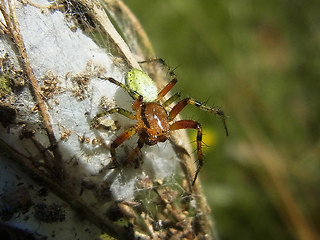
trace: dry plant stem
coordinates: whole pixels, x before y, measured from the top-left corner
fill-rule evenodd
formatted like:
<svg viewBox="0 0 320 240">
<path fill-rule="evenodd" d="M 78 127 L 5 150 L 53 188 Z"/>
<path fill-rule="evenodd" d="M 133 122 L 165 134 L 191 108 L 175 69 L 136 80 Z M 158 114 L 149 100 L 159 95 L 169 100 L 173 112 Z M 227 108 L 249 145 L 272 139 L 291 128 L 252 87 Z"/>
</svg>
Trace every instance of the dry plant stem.
<svg viewBox="0 0 320 240">
<path fill-rule="evenodd" d="M 101 215 L 97 210 L 90 207 L 82 200 L 72 191 L 68 188 L 62 186 L 51 179 L 45 176 L 42 171 L 34 167 L 32 163 L 32 159 L 30 159 L 10 146 L 4 141 L 0 138 L 0 144 L 1 148 L 5 150 L 9 155 L 19 166 L 23 171 L 35 180 L 54 192 L 58 196 L 70 205 L 76 212 L 80 213 L 88 220 L 100 228 L 108 234 L 118 239 L 132 239 L 129 237 L 134 235 L 131 229 L 117 225 L 112 222 L 107 218 Z"/>
<path fill-rule="evenodd" d="M 131 50 L 136 54 L 138 59 L 156 59 L 153 49 L 147 35 L 139 22 L 127 6 L 121 0 L 103 0 L 102 4 L 115 19 L 116 22 L 124 24 L 119 26 L 123 33 L 129 43 Z M 192 193 L 196 201 L 198 211 L 197 222 L 201 233 L 206 233 L 210 239 L 214 237 L 209 233 L 211 233 L 213 226 L 210 216 L 211 216 L 211 211 L 201 188 L 200 180 L 198 180 L 193 187 L 192 184 L 193 175 L 196 170 L 194 156 L 187 153 L 192 151 L 191 146 L 187 149 L 177 144 L 177 139 L 183 138 L 185 143 L 190 141 L 186 133 L 181 131 L 178 136 L 177 133 L 171 135 L 171 142 L 181 161 L 181 166 L 187 181 L 186 192 Z M 149 73 L 154 73 L 157 77 L 156 81 L 158 85 L 164 85 L 167 83 L 167 79 L 157 76 L 166 76 L 167 74 L 162 67 L 158 64 L 151 66 L 145 66 L 148 70 Z M 130 45 L 130 35 L 136 35 L 139 40 L 137 44 Z M 129 33 L 125 36 L 129 28 Z M 130 25 L 125 25 L 126 22 Z M 162 74 L 155 74 L 160 73 Z"/>
<path fill-rule="evenodd" d="M 148 37 L 141 24 L 134 14 L 130 10 L 121 0 L 102 0 L 101 3 L 103 7 L 105 7 L 112 17 L 115 19 L 123 33 L 131 50 L 135 55 L 144 57 L 147 59 L 152 59 L 155 55 L 154 50 Z M 136 39 L 132 42 L 132 36 Z M 140 44 L 141 48 L 137 47 Z M 140 60 L 145 60 L 144 58 Z"/>
<path fill-rule="evenodd" d="M 187 181 L 186 192 L 192 193 L 196 201 L 198 211 L 197 222 L 200 230 L 199 231 L 208 235 L 210 239 L 214 237 L 210 233 L 212 232 L 213 224 L 210 217 L 211 215 L 211 210 L 201 189 L 200 179 L 199 178 L 192 187 L 192 183 L 193 175 L 196 171 L 194 155 L 187 154 L 193 152 L 189 144 L 186 149 L 178 144 L 178 139 L 183 139 L 183 142 L 188 143 L 189 139 L 185 131 L 180 131 L 179 134 L 174 132 L 171 136 L 171 142 L 181 161 L 181 166 Z M 115 18 L 115 21 L 124 25 L 119 26 L 125 37 L 129 28 L 129 35 L 138 35 L 139 40 L 137 44 L 130 45 L 131 50 L 136 54 L 138 59 L 156 59 L 153 49 L 147 35 L 143 29 L 142 26 L 138 20 L 126 5 L 121 0 L 103 0 L 102 4 L 109 12 L 111 16 Z M 152 76 L 152 72 L 157 77 L 155 80 L 158 85 L 165 85 L 168 80 L 164 77 L 168 75 L 160 64 L 146 64 L 145 67 Z M 130 37 L 127 37 L 127 41 L 130 42 Z M 128 25 L 124 24 L 128 23 Z"/>
<path fill-rule="evenodd" d="M 187 153 L 192 152 L 190 145 L 187 149 L 177 144 L 177 139 L 184 139 L 183 142 L 189 142 L 189 139 L 185 131 L 180 131 L 178 136 L 176 133 L 171 136 L 171 142 L 181 161 L 181 166 L 187 181 L 186 192 L 192 193 L 196 201 L 198 211 L 197 220 L 199 231 L 208 235 L 210 239 L 212 238 L 211 233 L 213 226 L 210 216 L 211 212 L 210 208 L 202 191 L 200 181 L 198 180 L 193 187 L 192 184 L 193 174 L 195 173 L 196 169 L 194 164 L 195 162 L 194 156 Z M 102 4 L 109 12 L 111 16 L 115 18 L 115 21 L 124 25 L 119 26 L 122 30 L 125 37 L 127 37 L 127 41 L 130 42 L 130 36 L 126 36 L 125 32 L 129 31 L 128 35 L 137 35 L 139 41 L 135 44 L 130 45 L 131 50 L 136 54 L 138 59 L 156 59 L 154 52 L 147 35 L 139 22 L 127 6 L 121 0 L 103 0 Z M 167 79 L 163 78 L 167 75 L 162 66 L 151 64 L 146 64 L 145 68 L 148 69 L 149 74 L 154 74 L 157 78 L 155 79 L 158 86 L 167 84 Z"/>
<path fill-rule="evenodd" d="M 21 35 L 15 11 L 14 3 L 10 0 L 7 3 L 10 10 L 6 9 L 6 5 L 4 0 L 1 0 L 1 11 L 5 21 L 7 29 L 19 53 L 19 59 L 21 63 L 30 82 L 30 86 L 35 98 L 35 100 L 39 108 L 39 111 L 43 120 L 44 126 L 46 130 L 55 159 L 55 168 L 54 173 L 59 180 L 63 180 L 64 171 L 64 167 L 62 163 L 62 157 L 60 152 L 57 146 L 57 141 L 54 135 L 53 131 L 52 126 L 47 108 L 40 94 L 41 90 L 36 78 L 34 74 L 27 55 L 23 40 Z"/>
<path fill-rule="evenodd" d="M 108 37 L 112 42 L 112 44 L 116 50 L 122 57 L 130 67 L 140 69 L 140 67 L 138 63 L 132 54 L 129 48 L 120 35 L 115 29 L 111 22 L 102 8 L 99 8 L 96 4 L 89 4 L 89 1 L 85 0 L 81 0 L 81 3 L 89 8 L 96 21 L 100 24 L 102 30 Z M 88 7 L 91 5 L 91 8 Z"/>
</svg>

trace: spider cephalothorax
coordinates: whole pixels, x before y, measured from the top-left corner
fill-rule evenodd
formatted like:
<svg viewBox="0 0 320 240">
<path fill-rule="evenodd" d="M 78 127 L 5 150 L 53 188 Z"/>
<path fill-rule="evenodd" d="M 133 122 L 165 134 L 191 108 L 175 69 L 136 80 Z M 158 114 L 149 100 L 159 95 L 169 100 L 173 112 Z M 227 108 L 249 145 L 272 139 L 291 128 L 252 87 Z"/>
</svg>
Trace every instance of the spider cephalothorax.
<svg viewBox="0 0 320 240">
<path fill-rule="evenodd" d="M 110 149 L 112 160 L 115 165 L 119 165 L 116 158 L 116 148 L 133 135 L 138 133 L 138 145 L 128 157 L 128 161 L 132 161 L 137 155 L 144 144 L 149 145 L 154 145 L 160 142 L 166 141 L 170 136 L 170 132 L 179 129 L 193 129 L 197 130 L 197 150 L 198 166 L 192 184 L 194 184 L 200 169 L 203 165 L 202 146 L 202 129 L 200 124 L 193 120 L 183 120 L 173 121 L 185 106 L 189 104 L 198 107 L 203 110 L 215 113 L 222 119 L 227 135 L 228 133 L 225 121 L 225 117 L 223 111 L 217 108 L 207 106 L 191 98 L 186 98 L 180 101 L 168 112 L 165 108 L 180 97 L 180 94 L 175 94 L 161 104 L 160 102 L 163 98 L 173 87 L 178 80 L 175 76 L 159 93 L 151 78 L 141 70 L 133 69 L 127 73 L 125 85 L 112 78 L 102 78 L 125 89 L 135 101 L 132 106 L 132 110 L 136 112 L 134 113 L 121 108 L 114 108 L 96 115 L 93 121 L 103 116 L 114 113 L 119 113 L 131 119 L 136 120 L 136 124 L 125 131 L 116 138 L 111 144 Z"/>
<path fill-rule="evenodd" d="M 138 135 L 143 139 L 145 144 L 149 145 L 153 145 L 159 142 L 163 142 L 167 140 L 170 135 L 170 125 L 168 120 L 168 116 L 166 110 L 159 104 L 154 102 L 146 103 L 142 102 L 138 105 L 137 109 L 132 109 L 136 111 L 136 118 L 137 120 L 136 127 Z"/>
</svg>

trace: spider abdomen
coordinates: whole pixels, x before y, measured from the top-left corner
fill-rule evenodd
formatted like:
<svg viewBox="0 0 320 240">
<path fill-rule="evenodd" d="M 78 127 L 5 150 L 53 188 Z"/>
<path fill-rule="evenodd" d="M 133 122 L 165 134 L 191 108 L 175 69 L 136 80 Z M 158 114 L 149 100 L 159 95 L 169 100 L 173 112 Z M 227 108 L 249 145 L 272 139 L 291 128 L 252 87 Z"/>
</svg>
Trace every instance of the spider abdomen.
<svg viewBox="0 0 320 240">
<path fill-rule="evenodd" d="M 149 145 L 153 145 L 159 142 L 163 142 L 167 140 L 169 136 L 170 127 L 167 113 L 165 109 L 160 105 L 154 102 L 148 103 L 142 103 L 137 110 L 137 116 L 136 114 L 137 119 L 136 128 L 139 135 L 144 141 L 145 144 Z"/>
</svg>

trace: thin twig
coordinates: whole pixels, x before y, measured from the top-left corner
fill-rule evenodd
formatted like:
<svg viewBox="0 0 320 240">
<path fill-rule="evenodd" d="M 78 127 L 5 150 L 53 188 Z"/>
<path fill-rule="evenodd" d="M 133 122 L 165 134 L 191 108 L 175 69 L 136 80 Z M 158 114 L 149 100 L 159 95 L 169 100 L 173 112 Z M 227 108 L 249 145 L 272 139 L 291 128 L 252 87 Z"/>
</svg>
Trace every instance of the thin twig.
<svg viewBox="0 0 320 240">
<path fill-rule="evenodd" d="M 8 3 L 9 11 L 6 7 L 4 0 L 1 0 L 1 5 L 0 9 L 3 15 L 7 28 L 12 39 L 18 51 L 20 57 L 18 58 L 21 64 L 24 69 L 30 83 L 30 88 L 33 93 L 40 112 L 49 141 L 56 161 L 55 166 L 55 173 L 60 181 L 63 181 L 64 177 L 64 168 L 62 160 L 62 156 L 57 146 L 57 141 L 53 132 L 52 125 L 50 121 L 50 118 L 47 107 L 45 103 L 40 94 L 41 90 L 29 61 L 24 44 L 20 31 L 19 24 L 16 15 L 14 3 L 10 0 L 6 3 Z"/>
<path fill-rule="evenodd" d="M 150 41 L 140 22 L 128 7 L 128 6 L 123 3 L 123 1 L 117 0 L 103 0 L 101 2 L 102 6 L 106 8 L 112 17 L 118 23 L 119 27 L 123 34 L 129 46 L 131 51 L 137 56 L 142 56 L 145 58 L 141 60 L 147 59 L 154 58 L 155 54 L 154 50 Z"/>
</svg>

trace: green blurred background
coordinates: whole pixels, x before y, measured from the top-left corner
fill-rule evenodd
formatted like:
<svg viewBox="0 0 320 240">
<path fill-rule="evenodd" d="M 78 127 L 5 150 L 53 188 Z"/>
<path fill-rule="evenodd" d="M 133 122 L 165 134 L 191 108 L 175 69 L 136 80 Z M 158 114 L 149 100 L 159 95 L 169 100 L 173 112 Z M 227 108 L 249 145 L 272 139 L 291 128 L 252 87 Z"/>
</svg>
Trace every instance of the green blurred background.
<svg viewBox="0 0 320 240">
<path fill-rule="evenodd" d="M 231 0 L 227 1 L 207 0 L 126 0 L 125 2 L 138 17 L 149 36 L 158 56 L 164 59 L 173 68 L 178 66 L 175 72 L 180 80 L 174 90 L 182 92 L 184 96 L 191 96 L 200 101 L 208 101 L 209 105 L 220 106 L 229 117 L 228 122 L 230 136 L 226 138 L 220 119 L 191 106 L 184 110 L 182 115 L 186 118 L 194 119 L 202 123 L 206 135 L 205 141 L 210 147 L 205 149 L 205 164 L 200 175 L 221 240 L 236 239 L 318 239 L 320 224 L 320 145 L 319 132 L 320 106 L 319 102 L 320 86 L 320 1 L 272 1 Z"/>
</svg>

